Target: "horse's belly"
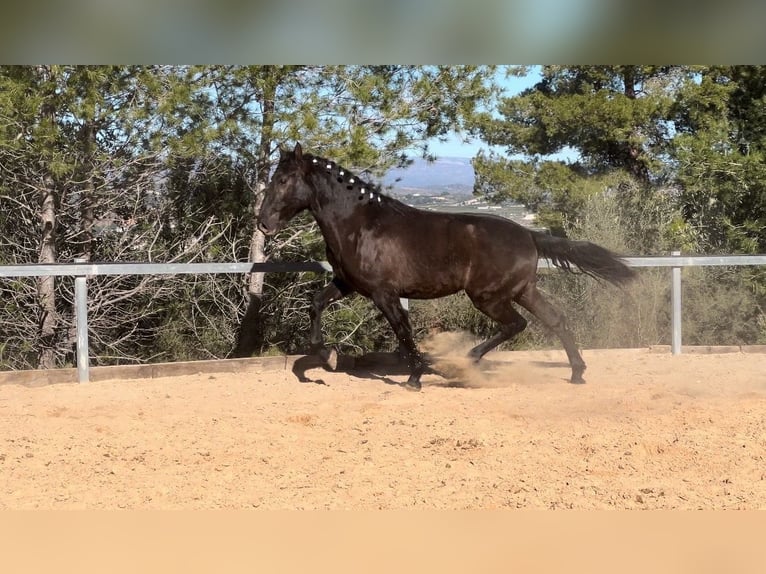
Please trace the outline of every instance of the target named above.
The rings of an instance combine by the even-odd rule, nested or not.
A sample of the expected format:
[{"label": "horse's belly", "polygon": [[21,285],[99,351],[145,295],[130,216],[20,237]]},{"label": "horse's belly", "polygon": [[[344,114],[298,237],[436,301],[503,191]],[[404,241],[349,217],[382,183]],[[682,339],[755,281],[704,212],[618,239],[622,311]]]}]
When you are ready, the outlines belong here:
[{"label": "horse's belly", "polygon": [[463,290],[463,285],[452,278],[446,277],[440,280],[436,278],[426,284],[405,285],[400,291],[400,296],[413,299],[433,299],[448,296]]}]

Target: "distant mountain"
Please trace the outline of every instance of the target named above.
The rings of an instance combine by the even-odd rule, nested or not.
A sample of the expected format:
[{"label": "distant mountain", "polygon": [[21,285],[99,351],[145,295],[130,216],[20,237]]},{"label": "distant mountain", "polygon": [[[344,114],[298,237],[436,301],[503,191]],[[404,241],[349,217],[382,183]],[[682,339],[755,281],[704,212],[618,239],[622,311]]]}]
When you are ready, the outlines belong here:
[{"label": "distant mountain", "polygon": [[382,181],[385,186],[392,185],[395,193],[420,193],[426,195],[433,195],[448,192],[454,194],[472,194],[475,178],[470,158],[440,158],[431,163],[421,158],[416,158],[411,166],[401,169],[392,169],[384,176]]},{"label": "distant mountain", "polygon": [[473,196],[475,175],[469,158],[441,158],[431,162],[418,158],[407,168],[390,170],[382,179],[382,184],[394,186],[391,195],[410,205],[425,209],[446,212],[489,213],[507,218],[528,227],[536,228],[536,215],[521,205],[509,200],[499,203],[489,203],[484,199]]}]

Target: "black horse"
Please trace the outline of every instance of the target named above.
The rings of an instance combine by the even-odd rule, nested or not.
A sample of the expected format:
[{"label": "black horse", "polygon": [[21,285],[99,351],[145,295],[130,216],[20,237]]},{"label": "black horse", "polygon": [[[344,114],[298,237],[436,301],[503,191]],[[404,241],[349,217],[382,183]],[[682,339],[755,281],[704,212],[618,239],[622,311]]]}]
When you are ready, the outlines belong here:
[{"label": "black horse", "polygon": [[267,188],[258,219],[258,227],[266,235],[272,235],[299,212],[309,209],[317,222],[326,243],[327,258],[336,276],[314,299],[312,304],[310,340],[313,352],[318,353],[334,369],[335,353],[325,348],[321,331],[321,313],[330,303],[354,292],[372,299],[391,325],[405,354],[410,372],[407,384],[417,390],[426,365],[414,342],[408,317],[401,305],[400,298],[421,299],[437,298],[464,290],[476,308],[500,324],[499,333],[470,350],[469,356],[476,361],[492,349],[521,332],[526,327],[527,321],[513,306],[514,301],[528,310],[559,337],[566,351],[572,370],[571,383],[584,383],[582,376],[586,367],[562,313],[545,300],[536,287],[538,258],[548,258],[555,266],[574,272],[573,265],[586,274],[620,285],[634,277],[634,272],[610,251],[589,242],[569,240],[530,230],[505,218],[481,214],[443,213],[420,210],[381,194],[379,189],[329,160],[304,153],[298,143],[292,152],[282,152],[278,165]]}]

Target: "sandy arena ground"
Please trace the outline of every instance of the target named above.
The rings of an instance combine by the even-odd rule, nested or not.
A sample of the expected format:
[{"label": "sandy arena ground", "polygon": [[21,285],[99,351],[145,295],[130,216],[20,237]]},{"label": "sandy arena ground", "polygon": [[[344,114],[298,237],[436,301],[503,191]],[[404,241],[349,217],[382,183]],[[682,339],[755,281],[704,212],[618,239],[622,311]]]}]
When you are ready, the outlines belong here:
[{"label": "sandy arena ground", "polygon": [[420,394],[400,387],[407,375],[387,364],[333,374],[314,367],[304,374],[313,382],[302,382],[289,370],[69,384],[33,388],[12,384],[0,385],[0,508],[281,508],[285,509],[504,508],[743,508],[766,509],[766,353],[671,354],[639,350],[585,351],[587,385],[568,385],[569,370],[563,351],[492,353],[481,372],[453,364],[451,380],[427,374]]}]

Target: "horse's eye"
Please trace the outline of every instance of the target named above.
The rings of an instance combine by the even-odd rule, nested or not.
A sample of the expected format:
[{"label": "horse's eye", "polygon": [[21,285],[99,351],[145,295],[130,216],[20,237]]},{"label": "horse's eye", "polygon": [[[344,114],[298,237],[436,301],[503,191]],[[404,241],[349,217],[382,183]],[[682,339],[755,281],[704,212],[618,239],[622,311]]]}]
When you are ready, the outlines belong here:
[{"label": "horse's eye", "polygon": [[288,179],[286,176],[282,176],[279,181],[281,185],[282,184],[283,185],[287,183]]}]

